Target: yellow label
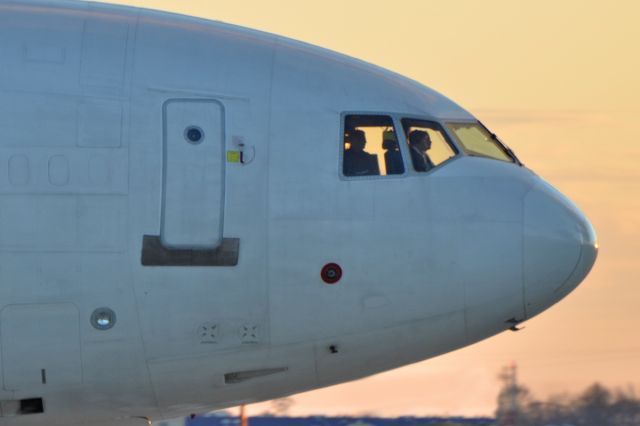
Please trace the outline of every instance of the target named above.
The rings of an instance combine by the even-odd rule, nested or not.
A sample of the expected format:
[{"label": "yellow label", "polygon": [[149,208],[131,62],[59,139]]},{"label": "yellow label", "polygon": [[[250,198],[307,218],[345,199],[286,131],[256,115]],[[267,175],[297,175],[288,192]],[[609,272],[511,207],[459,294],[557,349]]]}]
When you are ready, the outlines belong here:
[{"label": "yellow label", "polygon": [[227,151],[227,156],[226,154],[227,160],[227,162],[232,163],[238,163],[240,160],[240,155],[239,151]]}]

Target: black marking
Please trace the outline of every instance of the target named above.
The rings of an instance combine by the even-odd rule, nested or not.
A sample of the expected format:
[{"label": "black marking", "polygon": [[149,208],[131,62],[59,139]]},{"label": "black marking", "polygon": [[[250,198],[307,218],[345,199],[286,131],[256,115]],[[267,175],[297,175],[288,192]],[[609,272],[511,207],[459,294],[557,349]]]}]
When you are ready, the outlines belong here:
[{"label": "black marking", "polygon": [[519,324],[522,323],[523,320],[519,320],[514,317],[504,322],[511,325],[509,328],[510,331],[516,332],[521,330],[525,328],[526,327],[518,327]]},{"label": "black marking", "polygon": [[221,244],[218,248],[212,250],[192,249],[173,249],[164,247],[159,236],[144,235],[141,256],[141,264],[144,266],[236,266],[238,263],[240,242],[240,238],[224,238]]},{"label": "black marking", "polygon": [[44,412],[44,404],[42,398],[32,398],[28,399],[23,399],[19,401],[20,408],[18,414],[22,415],[37,414]]},{"label": "black marking", "polygon": [[270,375],[284,372],[288,370],[288,367],[282,367],[278,368],[272,368],[255,370],[251,370],[235,372],[227,373],[224,375],[225,383],[228,384],[234,384],[243,382],[249,380]]}]

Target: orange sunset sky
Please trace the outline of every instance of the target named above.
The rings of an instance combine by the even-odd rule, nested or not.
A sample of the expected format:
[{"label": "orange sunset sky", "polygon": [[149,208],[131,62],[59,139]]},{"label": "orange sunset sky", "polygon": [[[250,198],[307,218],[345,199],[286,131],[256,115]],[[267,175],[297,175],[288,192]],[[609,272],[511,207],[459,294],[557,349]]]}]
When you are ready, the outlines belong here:
[{"label": "orange sunset sky", "polygon": [[[611,386],[635,386],[640,395],[640,139],[640,1],[470,1],[280,0],[241,1],[195,0],[120,0],[115,3],[155,8],[214,19],[280,34],[351,55],[404,74],[443,93],[474,113],[514,149],[522,161],[574,200],[590,218],[599,236],[600,256],[591,274],[573,294],[550,310],[528,322],[522,333],[509,332],[456,352],[364,380],[295,396],[292,415],[373,413],[384,416],[437,414],[492,415],[499,386],[497,375],[501,366],[517,361],[521,379],[539,398],[563,391],[577,392],[596,380]],[[250,406],[250,413],[260,413],[267,405]]]}]

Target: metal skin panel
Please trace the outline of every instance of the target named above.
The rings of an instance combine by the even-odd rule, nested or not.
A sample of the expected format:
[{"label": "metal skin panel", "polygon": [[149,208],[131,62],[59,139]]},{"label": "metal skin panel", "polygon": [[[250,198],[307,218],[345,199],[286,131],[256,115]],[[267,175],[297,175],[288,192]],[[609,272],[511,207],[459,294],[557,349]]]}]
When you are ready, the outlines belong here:
[{"label": "metal skin panel", "polygon": [[[0,402],[43,397],[45,413],[0,419],[0,426],[145,424],[143,417],[159,419],[268,399],[351,380],[442,354],[513,327],[513,322],[534,316],[564,297],[583,280],[596,258],[595,235],[586,218],[566,199],[524,166],[462,155],[426,174],[413,172],[403,147],[405,175],[346,179],[340,175],[344,113],[390,115],[397,124],[404,116],[440,122],[476,120],[468,112],[437,92],[407,78],[351,58],[277,36],[210,21],[139,9],[70,1],[0,1],[0,161],[7,171],[0,179],[0,308],[2,312],[2,383],[22,387],[18,391],[0,389]],[[43,362],[61,363],[65,385],[42,385],[31,371]],[[118,317],[113,329],[99,330],[90,325],[91,313],[104,306]],[[339,263],[344,275],[335,285],[326,285],[319,273],[327,263]],[[233,257],[224,261],[210,261],[222,237],[234,242]],[[61,329],[43,336],[34,324],[52,315],[51,307],[62,307],[51,324]],[[193,124],[206,133],[202,145],[192,145],[185,141],[184,129]],[[162,262],[140,255],[150,235]],[[50,360],[38,341],[42,337],[63,359]],[[25,322],[21,313],[14,306],[30,306]],[[242,149],[246,163],[223,161],[238,157]],[[78,321],[69,321],[71,306]]]},{"label": "metal skin panel", "polygon": [[41,393],[43,387],[61,387],[80,384],[82,380],[82,369],[78,311],[76,307],[70,304],[56,304],[44,305],[35,304],[31,305],[7,305],[0,314],[3,368],[5,373],[3,384],[5,390],[21,391],[38,389]]},{"label": "metal skin panel", "polygon": [[[164,107],[164,184],[161,238],[164,246],[174,248],[193,248],[212,249],[218,247],[222,240],[224,201],[224,111],[221,103],[214,100],[169,100]],[[194,132],[193,141],[189,140],[188,131]]]}]

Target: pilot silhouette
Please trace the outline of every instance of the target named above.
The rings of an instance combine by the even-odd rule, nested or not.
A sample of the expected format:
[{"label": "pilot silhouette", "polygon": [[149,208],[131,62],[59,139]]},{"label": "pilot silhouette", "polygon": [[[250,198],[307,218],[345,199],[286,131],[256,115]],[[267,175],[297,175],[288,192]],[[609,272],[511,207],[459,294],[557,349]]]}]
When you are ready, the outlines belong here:
[{"label": "pilot silhouette", "polygon": [[414,130],[409,135],[409,143],[412,162],[415,170],[419,172],[426,172],[433,168],[434,166],[426,152],[431,148],[431,140],[427,132],[419,130]]},{"label": "pilot silhouette", "polygon": [[366,140],[365,133],[360,130],[352,130],[344,140],[350,144],[350,148],[344,151],[344,156],[343,171],[345,176],[357,176],[380,175],[377,157],[377,155],[371,154],[364,151],[366,144]]}]

